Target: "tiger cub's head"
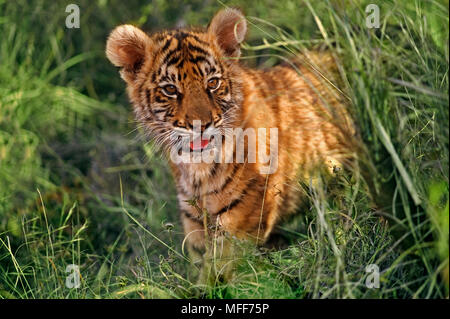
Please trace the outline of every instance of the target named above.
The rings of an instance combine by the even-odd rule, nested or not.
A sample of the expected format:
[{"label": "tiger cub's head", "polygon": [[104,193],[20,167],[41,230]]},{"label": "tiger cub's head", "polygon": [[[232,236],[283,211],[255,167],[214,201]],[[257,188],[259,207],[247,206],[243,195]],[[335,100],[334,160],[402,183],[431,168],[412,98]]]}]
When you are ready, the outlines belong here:
[{"label": "tiger cub's head", "polygon": [[[237,66],[237,58],[240,54],[240,44],[244,39],[247,29],[245,18],[238,9],[224,9],[216,14],[205,30],[185,30],[163,31],[148,35],[138,28],[130,25],[122,25],[113,30],[107,41],[106,55],[113,64],[121,68],[120,73],[127,85],[127,90],[134,107],[137,119],[146,129],[159,145],[166,147],[173,146],[178,140],[173,138],[175,134],[190,135],[195,141],[194,125],[199,127],[204,136],[224,135],[225,129],[235,127],[242,99],[241,84]],[[204,149],[211,141],[202,137],[200,143],[190,144],[191,150]]]}]

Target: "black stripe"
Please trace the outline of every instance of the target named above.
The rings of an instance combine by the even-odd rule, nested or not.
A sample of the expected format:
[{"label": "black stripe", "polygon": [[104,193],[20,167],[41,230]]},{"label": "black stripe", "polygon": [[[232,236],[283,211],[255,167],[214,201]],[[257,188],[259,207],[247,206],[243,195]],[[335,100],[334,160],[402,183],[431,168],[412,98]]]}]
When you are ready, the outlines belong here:
[{"label": "black stripe", "polygon": [[166,67],[168,67],[172,65],[177,64],[180,60],[181,57],[180,56],[176,56],[172,58],[166,63]]},{"label": "black stripe", "polygon": [[[198,180],[194,180],[193,185],[194,189],[194,193],[198,193],[199,189],[200,189],[202,184],[200,180],[196,181]],[[187,123],[189,127],[189,122],[187,122]]]},{"label": "black stripe", "polygon": [[168,49],[172,42],[172,38],[169,38],[161,49],[161,51],[159,52],[163,53]]},{"label": "black stripe", "polygon": [[232,202],[225,206],[220,209],[215,215],[219,215],[231,210],[239,204],[242,200],[246,194],[246,190],[245,189],[241,195],[240,193],[240,196],[232,201]]},{"label": "black stripe", "polygon": [[217,103],[218,103],[222,111],[224,112],[230,108],[232,106],[232,102],[229,102],[225,100],[221,99],[217,99]]},{"label": "black stripe", "polygon": [[202,40],[197,36],[193,34],[188,34],[190,35],[188,36],[193,38],[198,42],[205,45],[209,45],[210,44]]},{"label": "black stripe", "polygon": [[161,96],[156,96],[155,99],[155,101],[159,103],[163,103],[168,102],[168,99],[166,98],[162,99]]},{"label": "black stripe", "polygon": [[[236,173],[240,165],[235,165],[230,175],[228,176],[227,177],[222,185],[217,189],[207,192],[206,195],[209,195],[214,193],[217,194],[223,191],[229,183],[233,180]],[[217,163],[216,164],[217,166],[221,166]]]},{"label": "black stripe", "polygon": [[146,93],[147,107],[150,107],[151,103],[151,94],[149,89],[146,89]]},{"label": "black stripe", "polygon": [[186,59],[181,59],[177,65],[176,64],[176,68],[180,69],[181,68],[184,66],[185,60]]},{"label": "black stripe", "polygon": [[174,36],[179,42],[183,41],[185,38],[189,36],[189,34],[183,31],[177,31]]},{"label": "black stripe", "polygon": [[178,92],[177,97],[178,105],[181,106],[181,101],[183,98],[183,94],[179,93]]},{"label": "black stripe", "polygon": [[164,65],[168,60],[172,58],[172,56],[180,51],[180,49],[178,45],[177,48],[173,49],[174,50],[168,51],[170,52],[164,57],[162,65]]},{"label": "black stripe", "polygon": [[232,172],[226,179],[224,183],[225,184],[222,184],[220,191],[223,191],[226,187],[234,178],[235,174],[236,174],[238,169],[239,169],[240,165],[235,165]]},{"label": "black stripe", "polygon": [[211,177],[215,177],[220,166],[220,164],[218,163],[214,163],[213,167],[211,168],[210,175]]},{"label": "black stripe", "polygon": [[185,216],[191,220],[196,222],[202,224],[202,222],[203,222],[201,217],[198,217],[191,214],[187,211],[185,210],[181,210],[181,211]]},{"label": "black stripe", "polygon": [[205,55],[209,55],[209,53],[205,50],[197,46],[190,43],[188,45],[188,49],[192,51],[195,51]]},{"label": "black stripe", "polygon": [[198,56],[194,58],[192,57],[190,57],[189,60],[190,62],[196,64],[201,61],[204,62],[202,61],[207,61],[205,57],[203,56]]},{"label": "black stripe", "polygon": [[[241,194],[228,205],[219,210],[216,214],[221,214],[235,207],[244,199],[245,195],[247,195],[249,187],[254,183],[259,184],[257,183],[260,176],[257,177],[254,177],[248,180],[248,181]],[[263,191],[264,193],[264,188]],[[260,192],[261,194],[261,189]]]},{"label": "black stripe", "polygon": [[230,93],[232,97],[233,95],[233,85],[231,79],[227,79],[227,82],[230,89]]},{"label": "black stripe", "polygon": [[215,67],[210,65],[210,67],[208,71],[208,74],[212,74],[216,73],[216,68]]},{"label": "black stripe", "polygon": [[165,81],[170,82],[170,79],[168,75],[166,73],[161,79],[160,81]]},{"label": "black stripe", "polygon": [[203,71],[200,67],[197,66],[198,69],[201,74],[202,77],[205,77],[205,75]]}]

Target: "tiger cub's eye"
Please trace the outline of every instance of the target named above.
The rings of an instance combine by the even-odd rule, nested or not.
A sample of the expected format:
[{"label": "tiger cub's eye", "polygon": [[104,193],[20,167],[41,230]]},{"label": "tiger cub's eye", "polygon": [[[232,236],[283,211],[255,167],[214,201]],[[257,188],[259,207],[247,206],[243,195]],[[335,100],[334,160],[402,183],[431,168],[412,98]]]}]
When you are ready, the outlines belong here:
[{"label": "tiger cub's eye", "polygon": [[209,90],[214,90],[218,88],[220,84],[220,82],[219,78],[215,77],[210,79],[209,79],[207,83],[207,86]]},{"label": "tiger cub's eye", "polygon": [[177,94],[177,89],[175,85],[167,84],[169,85],[165,85],[163,88],[164,93],[166,93],[166,95],[172,96]]}]

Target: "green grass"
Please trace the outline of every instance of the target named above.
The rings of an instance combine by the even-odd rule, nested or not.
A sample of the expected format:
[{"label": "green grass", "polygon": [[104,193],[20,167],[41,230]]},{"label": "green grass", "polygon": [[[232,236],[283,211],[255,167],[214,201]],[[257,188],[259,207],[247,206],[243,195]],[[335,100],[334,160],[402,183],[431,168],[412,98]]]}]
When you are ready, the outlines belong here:
[{"label": "green grass", "polygon": [[[448,1],[385,1],[380,5],[381,29],[366,29],[364,8],[371,1],[259,1],[257,6],[251,6],[244,1],[154,1],[144,4],[134,1],[79,1],[81,12],[81,29],[65,29],[65,5],[39,0],[0,1],[0,297],[8,298],[259,298],[448,298],[449,175],[448,26]],[[166,162],[139,136],[119,73],[106,59],[103,52],[107,35],[119,23],[134,23],[149,31],[186,24],[206,25],[214,13],[224,5],[237,5],[244,9],[250,25],[250,33],[244,46],[242,62],[254,67],[269,67],[295,52],[319,46],[328,48],[338,58],[342,85],[365,146],[361,161],[364,179],[357,172],[342,188],[342,192],[331,198],[322,188],[308,190],[311,205],[293,220],[278,227],[290,243],[280,251],[258,248],[244,242],[236,242],[237,255],[235,278],[206,286],[196,285],[196,268],[189,263],[182,247],[183,233],[176,207],[176,194]],[[81,288],[70,289],[65,286],[68,264],[79,264],[82,277]],[[381,270],[380,289],[368,289],[365,284],[368,264],[377,264]]]}]

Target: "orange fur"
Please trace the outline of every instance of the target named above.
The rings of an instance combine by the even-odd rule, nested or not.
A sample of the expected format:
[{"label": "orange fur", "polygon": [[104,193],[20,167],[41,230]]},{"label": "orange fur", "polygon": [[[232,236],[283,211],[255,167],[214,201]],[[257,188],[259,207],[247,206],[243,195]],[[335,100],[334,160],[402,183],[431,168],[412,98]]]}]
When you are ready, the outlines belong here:
[{"label": "orange fur", "polygon": [[[193,247],[202,249],[205,239],[202,211],[207,210],[209,229],[224,231],[237,237],[253,239],[260,243],[264,242],[282,217],[292,213],[303,199],[298,186],[299,181],[309,182],[317,171],[326,171],[351,162],[353,151],[352,140],[354,130],[349,120],[339,94],[314,70],[301,60],[306,59],[317,64],[325,71],[336,68],[330,55],[311,52],[293,62],[295,66],[278,66],[268,70],[257,70],[243,67],[236,58],[240,55],[239,45],[245,37],[246,25],[241,13],[235,9],[225,9],[216,15],[207,30],[180,30],[159,32],[149,36],[133,26],[120,26],[113,31],[107,43],[107,55],[113,64],[119,66],[138,120],[143,123],[150,135],[167,153],[169,144],[164,134],[175,129],[190,131],[194,120],[201,120],[206,126],[252,128],[278,128],[278,158],[276,171],[272,174],[262,174],[259,163],[217,163],[180,164],[170,163],[177,187],[179,207],[188,241]],[[220,73],[220,86],[213,91],[209,90],[208,79]],[[251,153],[247,140],[244,147]],[[256,144],[256,149],[269,146]],[[174,90],[178,93],[172,96],[168,94]],[[168,83],[175,87],[164,88]]]}]

